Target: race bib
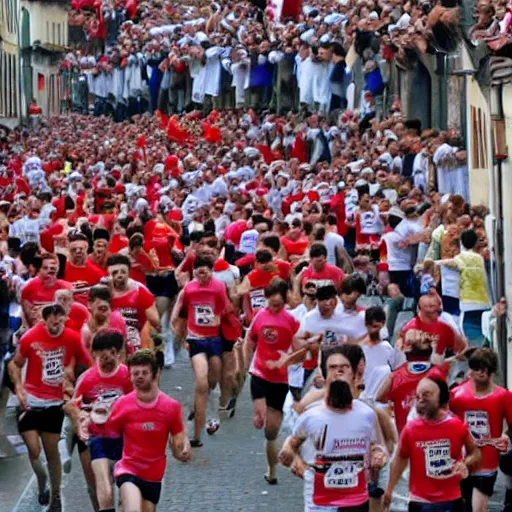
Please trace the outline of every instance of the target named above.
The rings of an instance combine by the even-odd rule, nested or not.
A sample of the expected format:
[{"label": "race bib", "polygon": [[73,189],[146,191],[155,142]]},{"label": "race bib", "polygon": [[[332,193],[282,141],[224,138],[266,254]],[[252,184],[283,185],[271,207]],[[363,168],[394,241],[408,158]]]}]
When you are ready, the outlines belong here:
[{"label": "race bib", "polygon": [[339,461],[331,464],[324,477],[324,486],[328,489],[347,489],[357,487],[358,483],[358,474],[363,468],[362,464],[356,462],[346,461]]},{"label": "race bib", "polygon": [[214,324],[214,319],[215,317],[213,309],[210,305],[195,305],[194,308],[194,318],[196,326],[210,326]]},{"label": "race bib", "polygon": [[56,386],[62,384],[65,372],[64,363],[64,358],[65,352],[64,347],[56,350],[48,351],[42,353],[42,383],[52,386]]},{"label": "race bib", "polygon": [[450,476],[454,462],[451,456],[450,441],[447,439],[438,440],[425,442],[423,446],[425,459],[426,471],[426,476],[435,479],[442,479]]},{"label": "race bib", "polygon": [[141,348],[141,340],[139,331],[135,328],[127,325],[127,354],[128,356],[132,354]]},{"label": "race bib", "polygon": [[466,411],[465,413],[464,420],[467,425],[472,436],[476,440],[487,439],[491,437],[488,413],[485,411]]},{"label": "race bib", "polygon": [[322,347],[327,347],[336,346],[347,342],[347,336],[339,334],[336,331],[326,330],[323,339],[322,343]]},{"label": "race bib", "polygon": [[266,307],[267,305],[267,300],[264,294],[264,289],[255,289],[250,292],[250,301],[251,307],[253,311],[257,311]]}]

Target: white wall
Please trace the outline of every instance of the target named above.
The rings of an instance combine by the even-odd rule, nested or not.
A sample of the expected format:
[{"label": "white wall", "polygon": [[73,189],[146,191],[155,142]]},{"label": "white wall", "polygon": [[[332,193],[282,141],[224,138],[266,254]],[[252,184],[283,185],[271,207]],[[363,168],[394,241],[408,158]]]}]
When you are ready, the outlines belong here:
[{"label": "white wall", "polygon": [[32,45],[37,40],[41,42],[66,46],[68,42],[68,17],[66,8],[66,4],[51,4],[34,1],[30,1],[22,0],[22,6],[30,13],[30,41]]},{"label": "white wall", "polygon": [[[510,152],[512,149],[512,84],[508,84],[503,87],[503,107],[505,119],[506,138],[509,154],[509,158],[503,163],[502,172],[503,207],[504,231],[504,250],[505,272],[505,285],[507,301],[509,305],[507,324],[509,337],[512,333],[512,232],[512,202],[510,199],[510,192],[512,189],[512,164]],[[508,343],[508,352],[507,356],[508,366],[508,388],[512,390],[512,348],[510,343]]]}]

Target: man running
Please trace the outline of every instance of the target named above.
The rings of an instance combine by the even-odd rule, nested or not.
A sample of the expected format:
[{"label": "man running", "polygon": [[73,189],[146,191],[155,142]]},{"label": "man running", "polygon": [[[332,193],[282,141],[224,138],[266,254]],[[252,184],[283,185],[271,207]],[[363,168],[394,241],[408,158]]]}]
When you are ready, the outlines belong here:
[{"label": "man running", "polygon": [[107,286],[101,285],[97,285],[91,288],[88,299],[88,306],[90,314],[88,321],[82,326],[81,333],[82,344],[91,352],[92,346],[92,341],[95,335],[102,330],[117,331],[123,336],[124,342],[122,358],[126,358],[126,350],[127,328],[126,323],[122,315],[119,311],[112,311],[112,295],[110,290]]},{"label": "man running", "polygon": [[114,469],[125,512],[139,511],[154,512],[160,497],[162,481],[166,465],[166,449],[168,442],[174,457],[183,462],[190,460],[190,446],[182,420],[182,409],[180,403],[160,391],[157,382],[158,366],[156,358],[150,350],[142,349],[131,356],[127,362],[134,391],[119,398],[114,405],[106,427],[118,437],[123,437],[123,456]]},{"label": "man running", "polygon": [[[30,461],[38,482],[40,504],[48,504],[48,496],[46,492],[46,472],[40,460],[40,438],[43,445],[47,462],[50,482],[50,512],[60,512],[62,508],[60,495],[61,479],[61,464],[58,447],[63,420],[63,385],[66,369],[73,370],[74,362],[89,366],[93,363],[90,355],[82,346],[78,333],[64,326],[66,315],[61,305],[51,304],[44,307],[42,311],[43,321],[27,331],[22,337],[14,357],[9,364],[9,371],[20,405],[17,417],[19,432],[27,447]],[[27,365],[25,380],[22,384],[21,371]]]},{"label": "man running", "polygon": [[460,483],[466,510],[473,510],[473,512],[484,512],[488,510],[488,502],[493,493],[501,453],[506,452],[509,446],[509,437],[503,434],[503,422],[506,421],[510,428],[512,424],[512,409],[511,396],[509,391],[495,384],[494,377],[498,368],[498,357],[491,349],[484,348],[475,350],[469,360],[471,379],[453,390],[450,401],[450,408],[460,419],[466,423],[476,444],[480,448],[482,455],[482,462],[479,467]]},{"label": "man running", "polygon": [[21,291],[21,302],[26,323],[30,327],[34,326],[41,318],[41,310],[45,305],[54,303],[56,290],[67,289],[72,289],[72,285],[65,281],[56,278],[59,270],[59,261],[57,255],[53,254],[44,254],[41,258],[41,267],[37,276],[28,281]]},{"label": "man running", "polygon": [[154,330],[161,332],[160,320],[153,295],[148,290],[145,286],[129,278],[131,264],[127,256],[118,254],[110,256],[107,261],[108,269],[112,285],[112,309],[120,312],[125,320],[127,327],[127,356],[131,355],[142,346],[141,332],[147,321]]},{"label": "man running", "polygon": [[[172,323],[178,331],[179,317],[187,319],[187,339],[195,381],[194,414],[194,436],[190,443],[192,447],[202,447],[201,436],[202,429],[206,422],[206,412],[209,396],[213,397],[212,392],[220,381],[222,358],[224,347],[221,330],[221,316],[227,312],[230,304],[225,285],[212,277],[213,265],[212,260],[201,257],[197,257],[194,262],[194,279],[185,285],[176,302],[172,316]],[[207,431],[211,436],[218,430],[220,423],[217,419],[212,419],[207,426]],[[210,403],[210,418],[218,418],[218,404]]]},{"label": "man running", "polygon": [[409,512],[462,512],[463,508],[460,486],[461,479],[466,478],[469,472],[477,468],[481,458],[481,454],[466,425],[458,418],[446,411],[449,401],[449,391],[446,382],[440,379],[427,377],[421,380],[416,391],[416,405],[418,417],[407,424],[401,434],[399,450],[392,461],[390,479],[383,499],[385,508],[390,507],[392,492],[406,467],[410,463],[410,493]]},{"label": "man running", "polygon": [[250,367],[251,379],[251,393],[254,409],[253,424],[258,429],[265,428],[266,450],[268,467],[264,477],[267,482],[272,485],[277,484],[277,472],[278,454],[276,446],[276,442],[283,416],[283,407],[288,391],[288,375],[286,367],[272,368],[267,364],[278,359],[292,348],[297,349],[301,348],[301,344],[295,336],[299,328],[299,322],[285,310],[288,287],[286,282],[276,277],[265,290],[265,297],[268,305],[257,313],[247,335],[244,346],[244,360],[246,370]]},{"label": "man running", "polygon": [[338,511],[364,512],[369,510],[369,497],[366,476],[372,449],[378,445],[384,450],[376,413],[361,401],[353,399],[352,387],[358,368],[358,361],[349,354],[353,348],[361,352],[358,347],[340,346],[329,349],[326,353],[322,370],[326,380],[325,401],[309,409],[299,417],[292,434],[286,441],[280,454],[280,459],[283,465],[290,466],[296,458],[302,445],[308,440],[303,453],[304,461],[311,471],[304,472],[305,486],[305,511],[333,512]]},{"label": "man running", "polygon": [[87,441],[90,454],[91,465],[96,485],[96,493],[100,512],[114,512],[111,465],[121,458],[123,442],[121,437],[114,435],[107,424],[113,405],[119,397],[132,391],[132,386],[128,369],[125,364],[120,364],[120,355],[124,345],[123,336],[117,332],[105,330],[95,335],[92,344],[92,351],[96,364],[82,375],[77,383],[73,399],[67,411],[79,436],[83,441]]}]

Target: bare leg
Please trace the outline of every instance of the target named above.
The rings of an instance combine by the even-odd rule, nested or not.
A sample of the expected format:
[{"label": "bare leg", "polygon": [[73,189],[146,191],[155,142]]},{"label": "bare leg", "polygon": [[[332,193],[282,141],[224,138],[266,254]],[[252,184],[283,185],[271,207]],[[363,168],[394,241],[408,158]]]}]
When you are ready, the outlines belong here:
[{"label": "bare leg", "polygon": [[149,501],[145,500],[143,500],[142,505],[142,512],[155,512],[156,510],[156,505]]},{"label": "bare leg", "polygon": [[473,512],[487,512],[488,510],[489,497],[477,489],[473,487],[472,502],[472,508]]},{"label": "bare leg", "polygon": [[233,396],[236,387],[235,376],[236,365],[235,352],[224,352],[222,356],[222,363],[221,386],[220,406],[225,407],[230,398]]},{"label": "bare leg", "polygon": [[140,491],[138,487],[132,483],[127,482],[122,484],[120,488],[120,493],[122,504],[123,504],[124,512],[141,512],[143,500]]},{"label": "bare leg", "polygon": [[208,361],[205,353],[200,353],[192,357],[192,366],[195,377],[195,389],[194,406],[195,418],[194,439],[199,441],[201,438],[201,433],[206,421],[206,412],[209,388],[208,377]]},{"label": "bare leg", "polygon": [[48,465],[50,484],[50,508],[55,500],[60,501],[60,495],[62,475],[62,470],[58,447],[58,443],[60,438],[60,434],[41,432],[41,438]]},{"label": "bare leg", "polygon": [[84,450],[80,455],[80,459],[85,479],[86,480],[88,493],[92,504],[92,506],[95,512],[100,510],[96,493],[96,488],[95,477],[91,463],[90,454],[89,450]]},{"label": "bare leg", "polygon": [[277,479],[278,451],[276,444],[282,420],[282,413],[271,408],[267,408],[265,424],[266,451],[268,467],[267,475],[269,480]]},{"label": "bare leg", "polygon": [[39,493],[41,494],[45,491],[47,482],[47,474],[43,464],[40,458],[41,452],[41,448],[38,431],[27,431],[20,434],[24,441],[28,451],[29,460],[37,480]]}]

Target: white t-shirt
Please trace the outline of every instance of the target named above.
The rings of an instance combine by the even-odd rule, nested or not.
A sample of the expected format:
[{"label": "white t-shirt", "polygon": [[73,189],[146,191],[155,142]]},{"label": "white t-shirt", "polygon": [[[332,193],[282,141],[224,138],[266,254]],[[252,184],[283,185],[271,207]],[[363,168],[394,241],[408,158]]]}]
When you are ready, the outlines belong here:
[{"label": "white t-shirt", "polygon": [[313,335],[324,334],[322,345],[325,349],[330,346],[336,346],[344,343],[347,341],[348,331],[343,323],[343,317],[335,310],[330,318],[323,318],[317,306],[315,308],[307,313],[300,322],[299,335],[300,336],[307,332]]},{"label": "white t-shirt", "polygon": [[384,365],[388,365],[393,370],[394,370],[406,362],[406,357],[404,353],[395,349],[388,341],[381,341],[375,345],[371,345],[364,343],[360,345],[365,355],[366,365],[366,370],[372,369],[374,367]]},{"label": "white t-shirt", "polygon": [[338,247],[344,248],[344,239],[341,235],[332,232],[328,232],[325,237],[324,244],[327,250],[327,263],[332,265],[336,265],[336,251]]},{"label": "white t-shirt", "polygon": [[389,271],[405,271],[412,270],[412,255],[410,247],[403,248],[398,246],[398,244],[404,241],[406,237],[395,231],[391,231],[383,235],[382,238],[386,244],[387,256],[387,260],[389,267]]},{"label": "white t-shirt", "polygon": [[259,233],[256,229],[252,229],[246,231],[242,233],[240,240],[239,251],[245,254],[255,254],[256,250]]},{"label": "white t-shirt", "polygon": [[240,272],[239,268],[233,265],[229,265],[228,269],[221,271],[215,271],[211,274],[214,278],[225,283],[228,288],[230,288],[235,285],[235,281],[240,279]]}]

